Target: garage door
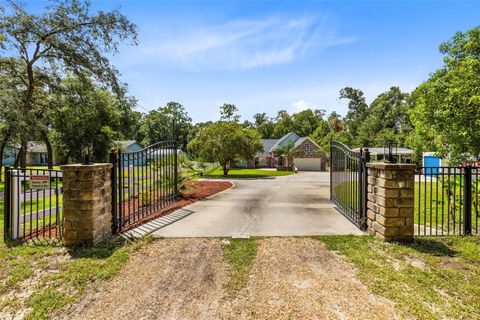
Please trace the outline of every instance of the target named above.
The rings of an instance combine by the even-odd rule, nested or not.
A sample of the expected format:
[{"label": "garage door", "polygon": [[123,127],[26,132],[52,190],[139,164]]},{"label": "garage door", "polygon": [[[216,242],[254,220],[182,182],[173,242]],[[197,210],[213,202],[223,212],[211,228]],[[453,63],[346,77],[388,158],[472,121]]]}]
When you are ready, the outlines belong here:
[{"label": "garage door", "polygon": [[298,169],[300,171],[320,171],[321,169],[321,159],[319,158],[294,158],[294,164]]}]

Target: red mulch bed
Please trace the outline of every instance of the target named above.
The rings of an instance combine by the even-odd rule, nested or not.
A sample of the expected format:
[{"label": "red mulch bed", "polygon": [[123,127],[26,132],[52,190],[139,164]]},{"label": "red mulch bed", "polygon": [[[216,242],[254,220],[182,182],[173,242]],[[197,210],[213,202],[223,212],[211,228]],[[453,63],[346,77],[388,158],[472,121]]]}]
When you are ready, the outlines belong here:
[{"label": "red mulch bed", "polygon": [[232,184],[226,181],[205,181],[191,180],[184,183],[189,188],[182,192],[178,199],[169,205],[152,214],[144,217],[132,224],[123,228],[122,232],[130,230],[140,225],[157,218],[163,216],[176,210],[203,199],[230,188]]},{"label": "red mulch bed", "polygon": [[[128,226],[123,228],[122,232],[127,231],[147,222],[172,212],[178,209],[208,197],[225,190],[232,186],[231,182],[221,181],[205,181],[191,180],[184,183],[188,188],[187,190],[182,192],[180,196],[174,202],[154,213],[144,217]],[[57,226],[53,222],[52,224],[30,234],[26,234],[18,241],[28,241],[40,238],[61,238],[61,234],[57,234]],[[125,206],[130,206],[133,215],[139,199],[131,199],[125,203]],[[127,212],[124,213],[128,216]]]}]

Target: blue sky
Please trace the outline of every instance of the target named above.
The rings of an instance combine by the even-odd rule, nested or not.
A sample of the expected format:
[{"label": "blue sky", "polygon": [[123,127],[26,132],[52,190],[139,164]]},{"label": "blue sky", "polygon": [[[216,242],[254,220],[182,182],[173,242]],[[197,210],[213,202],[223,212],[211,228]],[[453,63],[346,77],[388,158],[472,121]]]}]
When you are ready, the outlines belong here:
[{"label": "blue sky", "polygon": [[112,59],[122,75],[122,80],[128,83],[130,93],[140,100],[141,110],[157,108],[169,101],[177,101],[183,104],[195,122],[219,119],[218,107],[225,102],[234,103],[240,110],[242,120],[249,119],[257,112],[265,112],[273,117],[280,109],[295,112],[307,107],[320,108],[346,114],[346,102],[338,100],[339,90],[346,86],[362,89],[370,102],[377,95],[395,85],[406,91],[410,91],[427,78],[429,74],[442,64],[442,58],[438,51],[438,45],[459,30],[463,31],[480,24],[480,2],[451,2],[335,1],[210,1],[93,1],[94,8],[109,9],[117,7],[139,27],[140,44],[136,47],[122,46],[120,54]]}]

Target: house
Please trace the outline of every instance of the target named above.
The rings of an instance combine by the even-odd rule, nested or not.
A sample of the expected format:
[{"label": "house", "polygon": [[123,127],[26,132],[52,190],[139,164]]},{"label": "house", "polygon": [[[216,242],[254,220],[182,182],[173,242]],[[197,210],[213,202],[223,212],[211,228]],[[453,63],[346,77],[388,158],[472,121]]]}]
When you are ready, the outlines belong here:
[{"label": "house", "polygon": [[44,166],[48,165],[48,156],[46,144],[44,142],[36,141],[29,141],[27,144],[27,151],[26,158],[27,158],[26,162],[27,166]]},{"label": "house", "polygon": [[144,148],[136,141],[134,140],[124,140],[122,141],[115,141],[115,144],[120,148],[121,152],[127,153],[139,151],[140,150]]},{"label": "house", "polygon": [[[399,148],[394,148],[393,153],[394,156],[399,163],[413,163],[413,159],[414,151],[408,148],[398,147]],[[377,161],[382,161],[388,158],[388,149],[381,147],[368,147],[370,154],[370,158],[372,162]],[[351,150],[355,152],[360,152],[360,148],[356,148]]]},{"label": "house", "polygon": [[3,158],[2,161],[2,165],[6,166],[6,165],[10,166],[14,165],[15,160],[19,149],[18,147],[14,146],[7,145],[4,150]]},{"label": "house", "polygon": [[301,137],[294,133],[290,132],[279,139],[263,139],[262,141],[264,150],[256,154],[253,164],[254,167],[261,167],[274,168],[285,167],[289,165],[287,157],[277,154],[276,151],[279,147],[285,147],[291,142],[297,152],[293,159],[293,164],[299,171],[320,171],[325,170],[325,154],[320,149],[319,145],[309,137]]},{"label": "house", "polygon": [[[47,148],[45,143],[40,141],[27,141],[26,166],[44,166],[48,165],[48,155]],[[20,145],[12,145],[6,147],[4,151],[3,165],[14,165],[17,156],[20,149]]]}]

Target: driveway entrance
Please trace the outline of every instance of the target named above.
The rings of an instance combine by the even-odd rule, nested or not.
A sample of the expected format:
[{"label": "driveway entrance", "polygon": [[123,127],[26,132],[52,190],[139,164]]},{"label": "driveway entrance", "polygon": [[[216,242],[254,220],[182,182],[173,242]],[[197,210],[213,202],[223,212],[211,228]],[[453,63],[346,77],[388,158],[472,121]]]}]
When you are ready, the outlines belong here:
[{"label": "driveway entrance", "polygon": [[165,237],[237,237],[260,236],[299,236],[341,234],[362,234],[362,232],[335,209],[329,199],[329,174],[325,172],[303,172],[298,174],[267,179],[231,180],[235,185],[232,189],[227,190],[208,199],[197,202],[181,209],[190,214],[152,233],[154,236]]}]

